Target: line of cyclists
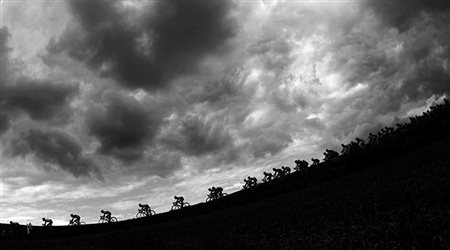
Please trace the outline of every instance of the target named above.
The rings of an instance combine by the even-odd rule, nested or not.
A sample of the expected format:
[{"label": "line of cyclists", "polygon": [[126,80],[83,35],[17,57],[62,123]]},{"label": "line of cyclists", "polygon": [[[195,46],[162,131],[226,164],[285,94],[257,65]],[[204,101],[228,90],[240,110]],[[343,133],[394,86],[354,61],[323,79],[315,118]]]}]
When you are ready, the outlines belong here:
[{"label": "line of cyclists", "polygon": [[[272,180],[282,178],[291,173],[291,168],[286,166],[282,166],[281,168],[273,168],[273,173],[269,172],[263,172],[264,176],[262,179],[262,183],[268,182]],[[244,184],[243,188],[246,189],[253,187],[257,185],[257,178],[248,176],[247,179],[244,179]]]},{"label": "line of cyclists", "polygon": [[[274,179],[281,178],[291,173],[291,168],[283,166],[280,168],[273,168],[273,173],[263,172],[264,176],[261,182],[268,182]],[[212,186],[214,187],[208,188],[209,194],[207,195],[206,202],[208,202],[219,199],[227,195],[227,193],[223,193],[223,187],[216,187]],[[148,204],[138,204],[138,211],[135,218],[149,217],[157,213],[153,210],[152,210]],[[181,209],[190,206],[190,204],[184,201],[184,197],[180,196],[174,196],[175,201],[172,206],[170,210],[176,210]],[[111,211],[101,210],[102,215],[100,217],[98,223],[107,223],[116,222],[117,218],[111,215]],[[73,226],[85,225],[86,223],[82,221],[80,216],[76,214],[70,214],[71,218],[68,225]],[[247,179],[244,179],[244,184],[243,188],[246,189],[253,187],[257,185],[257,178],[248,176]],[[48,227],[53,225],[52,219],[46,218],[42,218],[44,223],[41,225]],[[11,221],[10,224],[14,226],[19,223]]]}]

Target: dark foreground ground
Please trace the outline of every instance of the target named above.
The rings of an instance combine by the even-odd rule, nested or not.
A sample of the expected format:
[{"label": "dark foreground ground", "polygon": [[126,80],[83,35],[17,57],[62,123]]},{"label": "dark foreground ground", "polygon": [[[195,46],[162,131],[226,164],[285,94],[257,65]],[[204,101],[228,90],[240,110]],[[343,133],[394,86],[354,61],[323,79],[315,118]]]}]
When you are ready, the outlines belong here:
[{"label": "dark foreground ground", "polygon": [[[88,225],[81,229],[62,227],[55,227],[49,231],[37,227],[34,236],[20,236],[15,239],[4,239],[0,241],[0,249],[14,248],[19,249],[33,248],[38,249],[109,249],[113,248],[142,249],[448,249],[450,242],[450,138],[369,168],[328,181],[323,181],[303,187],[301,183],[284,186],[282,191],[273,192],[270,197],[264,198],[265,189],[239,194],[230,195],[229,199],[213,203],[194,206],[184,211],[161,214],[148,219],[133,220],[104,225]],[[253,195],[259,198],[246,203]],[[300,178],[289,181],[304,181]]]}]

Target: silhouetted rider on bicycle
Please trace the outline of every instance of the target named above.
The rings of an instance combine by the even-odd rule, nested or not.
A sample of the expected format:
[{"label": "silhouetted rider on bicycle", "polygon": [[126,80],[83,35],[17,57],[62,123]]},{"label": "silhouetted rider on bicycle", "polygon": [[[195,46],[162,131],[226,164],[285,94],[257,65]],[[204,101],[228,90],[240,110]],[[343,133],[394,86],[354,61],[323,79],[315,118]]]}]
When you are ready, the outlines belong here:
[{"label": "silhouetted rider on bicycle", "polygon": [[175,205],[179,205],[181,207],[185,206],[184,205],[184,199],[181,195],[180,197],[174,196],[175,201],[176,200],[173,204]]},{"label": "silhouetted rider on bicycle", "polygon": [[70,214],[70,215],[72,219],[70,221],[71,224],[80,225],[80,219],[81,219],[79,215],[75,214]]},{"label": "silhouetted rider on bicycle", "polygon": [[272,180],[273,176],[273,174],[271,173],[263,172],[264,175],[263,182],[267,182]]},{"label": "silhouetted rider on bicycle", "polygon": [[215,194],[217,198],[221,198],[223,195],[223,188],[221,187],[217,187],[215,190]]},{"label": "silhouetted rider on bicycle", "polygon": [[284,176],[284,171],[281,169],[273,168],[274,174],[274,178],[279,178]]},{"label": "silhouetted rider on bicycle", "polygon": [[100,212],[104,214],[102,216],[108,220],[108,222],[111,222],[111,212],[109,211],[100,210],[102,211]]},{"label": "silhouetted rider on bicycle", "polygon": [[283,166],[281,168],[283,171],[285,175],[290,174],[291,170],[291,168],[286,166],[287,167]]},{"label": "silhouetted rider on bicycle", "polygon": [[217,190],[214,186],[210,188],[208,188],[208,190],[210,193],[209,197],[210,196],[212,198],[217,198],[216,195]]},{"label": "silhouetted rider on bicycle", "polygon": [[245,185],[244,184],[244,189],[247,188],[249,188],[255,186],[257,183],[257,179],[254,177],[252,177],[248,176],[247,179],[244,179]]},{"label": "silhouetted rider on bicycle", "polygon": [[43,226],[52,226],[53,222],[51,219],[42,218],[42,219],[44,222]]},{"label": "silhouetted rider on bicycle", "polygon": [[149,205],[147,204],[138,204],[138,207],[139,205],[141,211],[143,211],[146,215],[147,213],[147,215],[151,213],[151,209]]}]

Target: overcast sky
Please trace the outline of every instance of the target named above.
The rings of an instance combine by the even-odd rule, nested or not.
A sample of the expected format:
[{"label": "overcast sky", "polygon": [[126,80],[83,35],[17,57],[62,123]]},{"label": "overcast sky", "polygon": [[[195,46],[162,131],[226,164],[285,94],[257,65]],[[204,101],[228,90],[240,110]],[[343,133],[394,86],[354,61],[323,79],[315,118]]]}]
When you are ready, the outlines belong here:
[{"label": "overcast sky", "polygon": [[85,222],[97,222],[101,209],[109,210],[121,220],[136,215],[138,203],[148,203],[158,213],[169,210],[174,195],[181,195],[192,204],[204,201],[209,186],[221,186],[229,193],[239,190],[248,174],[261,179],[262,172],[283,165],[292,166],[295,159],[323,158],[322,152],[327,148],[339,151],[342,144],[422,112],[450,92],[450,1],[402,1],[266,1],[262,0],[230,1],[171,0],[161,1],[3,1],[1,5],[0,55],[1,65],[0,93],[1,185],[1,223],[17,222],[39,224],[42,217],[52,218],[56,224],[67,224],[70,212],[79,214]]}]

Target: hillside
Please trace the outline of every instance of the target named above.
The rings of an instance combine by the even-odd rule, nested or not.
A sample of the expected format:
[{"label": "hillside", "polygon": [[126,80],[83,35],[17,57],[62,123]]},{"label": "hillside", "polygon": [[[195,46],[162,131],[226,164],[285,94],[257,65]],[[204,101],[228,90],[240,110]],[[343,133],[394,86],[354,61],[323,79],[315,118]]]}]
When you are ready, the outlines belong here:
[{"label": "hillside", "polygon": [[285,180],[261,185],[256,188],[235,193],[216,202],[196,205],[182,211],[163,213],[147,219],[139,219],[120,222],[108,225],[91,225],[76,228],[62,227],[44,228],[36,226],[30,236],[23,235],[16,239],[1,240],[2,248],[64,248],[69,249],[108,248],[117,247],[134,249],[151,247],[161,249],[185,248],[196,249],[264,248],[283,249],[295,248],[308,249],[384,249],[388,248],[445,249],[450,242],[450,139],[445,139],[377,165],[338,177],[339,171],[333,176],[325,178],[310,178],[307,183],[302,176],[294,174]]}]

